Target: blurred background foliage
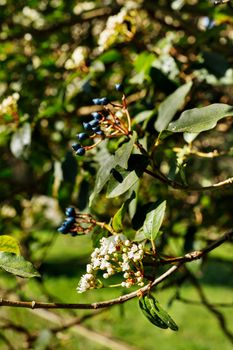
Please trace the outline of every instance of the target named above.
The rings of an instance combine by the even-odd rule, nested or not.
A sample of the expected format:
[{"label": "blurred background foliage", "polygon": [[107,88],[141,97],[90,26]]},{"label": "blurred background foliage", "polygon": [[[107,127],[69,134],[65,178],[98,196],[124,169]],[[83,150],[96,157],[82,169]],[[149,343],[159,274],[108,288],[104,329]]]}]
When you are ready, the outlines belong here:
[{"label": "blurred background foliage", "polygon": [[[23,254],[42,271],[42,281],[23,282],[2,272],[0,278],[2,295],[11,295],[12,291],[23,299],[36,298],[43,300],[54,300],[72,302],[109,298],[113,295],[113,290],[78,297],[75,290],[91,249],[91,242],[85,238],[58,237],[56,229],[64,217],[64,209],[70,204],[85,212],[90,211],[100,219],[108,221],[121,205],[124,198],[107,199],[102,193],[89,209],[88,201],[94,185],[96,172],[106,155],[103,148],[90,152],[83,158],[76,158],[70,149],[76,134],[82,130],[82,122],[90,119],[90,113],[97,109],[90,104],[93,97],[107,96],[113,100],[119,100],[119,95],[114,88],[116,83],[124,83],[134,127],[143,142],[152,144],[158,133],[154,127],[160,103],[180,86],[189,81],[193,81],[193,85],[184,105],[185,109],[205,106],[215,102],[233,105],[233,6],[231,1],[223,5],[216,6],[210,1],[183,0],[133,1],[110,0],[98,1],[29,0],[25,1],[0,0],[0,150],[1,154],[0,171],[0,234],[11,234],[19,240]],[[193,249],[198,249],[224,232],[232,228],[233,194],[232,186],[212,192],[189,192],[175,191],[145,175],[140,184],[136,214],[133,219],[134,229],[140,227],[149,204],[161,199],[166,199],[168,204],[163,239],[158,243],[167,255],[181,255]],[[224,344],[224,349],[230,349],[230,336],[216,328],[220,319],[213,321],[205,309],[201,311],[199,306],[183,304],[177,301],[172,309],[183,329],[179,335],[166,335],[141,321],[134,322],[135,305],[125,306],[125,312],[117,310],[101,315],[87,323],[89,327],[144,349],[149,349],[158,340],[162,349],[167,349],[177,341],[176,349],[218,349],[218,344]],[[226,118],[219,122],[215,129],[201,133],[193,142],[194,149],[210,156],[202,157],[187,153],[187,144],[180,133],[166,140],[157,148],[155,160],[164,173],[171,175],[179,168],[179,176],[185,177],[190,184],[207,186],[232,176],[233,164],[232,158],[233,148],[232,118]],[[206,287],[212,301],[232,301],[230,294],[232,271],[232,253],[229,247],[215,251],[205,263],[192,263],[192,270]],[[37,336],[27,339],[22,348],[49,349],[76,349],[76,341],[80,344],[78,348],[101,349],[105,347],[71,333],[41,332],[47,326],[35,316],[35,326],[32,330]],[[198,298],[188,282],[182,283],[182,272],[179,281],[175,281],[165,293],[164,302],[181,285],[188,298]],[[2,320],[9,318],[32,329],[26,320],[27,311],[1,310]],[[17,337],[12,340],[12,335],[17,333],[19,338],[25,333],[10,327],[1,332],[2,345],[10,348],[9,341],[19,349]],[[108,144],[109,153],[117,148],[117,140]],[[214,331],[204,334],[203,327]],[[148,341],[144,338],[148,327]],[[110,319],[114,327],[109,327]]]}]

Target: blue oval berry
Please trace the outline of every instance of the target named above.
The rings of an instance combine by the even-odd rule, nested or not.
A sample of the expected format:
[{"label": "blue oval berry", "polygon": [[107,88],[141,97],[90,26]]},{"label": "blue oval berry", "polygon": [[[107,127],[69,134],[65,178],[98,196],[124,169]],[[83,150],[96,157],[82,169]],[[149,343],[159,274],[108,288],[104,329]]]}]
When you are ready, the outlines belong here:
[{"label": "blue oval berry", "polygon": [[76,155],[83,156],[85,153],[85,149],[83,147],[79,148],[76,152]]},{"label": "blue oval berry", "polygon": [[72,147],[74,151],[78,151],[81,147],[81,145],[76,143],[71,145],[73,146]]},{"label": "blue oval berry", "polygon": [[57,231],[63,234],[67,234],[69,231],[68,227],[65,225],[63,224],[59,227],[58,227]]},{"label": "blue oval berry", "polygon": [[115,89],[120,92],[123,92],[123,85],[119,83],[117,84],[115,84]]},{"label": "blue oval berry", "polygon": [[99,126],[95,127],[94,128],[93,126],[92,131],[96,133],[101,130]]},{"label": "blue oval berry", "polygon": [[69,217],[75,217],[75,209],[72,207],[68,207],[65,212],[66,216]]},{"label": "blue oval berry", "polygon": [[75,223],[75,217],[71,216],[73,217],[67,217],[67,218],[64,223],[68,226],[67,227],[71,228],[70,227]]},{"label": "blue oval berry", "polygon": [[102,117],[98,112],[94,112],[90,114],[92,115],[94,119],[99,120],[103,119],[102,118]]},{"label": "blue oval berry", "polygon": [[89,135],[86,133],[79,133],[78,135],[77,133],[77,138],[81,141],[85,140],[89,138]]},{"label": "blue oval berry", "polygon": [[93,127],[95,127],[99,126],[99,121],[95,119],[94,119],[88,123],[91,125],[93,131]]},{"label": "blue oval berry", "polygon": [[99,98],[95,98],[91,100],[93,101],[92,102],[96,105],[100,105],[101,103],[100,104],[100,99]]},{"label": "blue oval berry", "polygon": [[92,128],[90,124],[86,122],[83,122],[83,126],[85,130],[90,131]]},{"label": "blue oval berry", "polygon": [[103,137],[105,136],[104,132],[102,130],[98,130],[94,132],[96,133],[96,134]]},{"label": "blue oval berry", "polygon": [[98,104],[102,105],[106,105],[110,103],[110,100],[106,97],[104,97],[100,99],[99,100],[100,103]]}]

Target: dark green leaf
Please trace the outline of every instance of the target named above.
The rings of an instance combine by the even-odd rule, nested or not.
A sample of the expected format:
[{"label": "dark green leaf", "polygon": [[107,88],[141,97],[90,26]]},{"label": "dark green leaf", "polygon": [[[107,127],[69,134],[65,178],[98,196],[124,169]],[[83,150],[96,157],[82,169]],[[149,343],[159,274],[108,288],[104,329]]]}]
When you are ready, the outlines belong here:
[{"label": "dark green leaf", "polygon": [[105,64],[111,63],[112,62],[116,62],[120,60],[122,56],[120,52],[117,50],[114,49],[110,50],[104,53],[100,56],[97,58]]},{"label": "dark green leaf", "polygon": [[178,329],[178,327],[175,322],[171,317],[161,306],[158,301],[154,298],[154,311],[163,322],[171,329],[175,331],[179,330]]},{"label": "dark green leaf", "polygon": [[161,319],[154,310],[155,309],[154,304],[154,300],[150,297],[146,295],[144,295],[140,298],[139,299],[139,306],[143,313],[150,322],[157,327],[164,329],[168,329],[168,325],[164,322]]},{"label": "dark green leaf", "polygon": [[115,163],[125,169],[127,169],[128,165],[128,160],[132,152],[134,144],[136,138],[136,134],[134,131],[133,134],[129,141],[128,141],[121,146],[115,153]]},{"label": "dark green leaf", "polygon": [[14,254],[6,252],[0,252],[0,268],[8,272],[21,277],[31,278],[32,277],[39,277],[40,275],[30,262],[26,261],[22,256],[18,256]]},{"label": "dark green leaf", "polygon": [[100,193],[100,192],[109,179],[112,170],[115,166],[116,165],[114,156],[108,156],[108,157],[103,164],[102,164],[97,173],[96,178],[95,186],[91,196],[90,195],[89,205],[91,206],[92,203],[97,194]]},{"label": "dark green leaf", "polygon": [[228,68],[229,70],[230,66],[228,62],[224,56],[217,52],[209,52],[207,51],[203,53],[203,56],[204,60],[203,65],[206,66],[209,72],[214,74],[215,76],[219,78],[224,76]]},{"label": "dark green leaf", "polygon": [[225,104],[213,104],[208,106],[200,108],[196,108],[184,111],[178,120],[169,124],[168,129],[173,132],[184,132],[197,133],[214,128],[219,120],[225,117],[233,115],[233,106]]},{"label": "dark green leaf", "polygon": [[190,90],[192,86],[192,82],[188,82],[188,83],[183,85],[165,99],[160,105],[158,111],[158,115],[157,119],[155,123],[155,129],[160,132],[163,131],[167,127],[169,123],[173,118],[178,110],[184,105],[185,99]]},{"label": "dark green leaf", "polygon": [[137,181],[139,177],[135,171],[121,171],[120,175],[122,176],[122,180],[121,182],[112,176],[108,186],[107,193],[107,198],[113,198],[117,196],[119,196],[129,190]]},{"label": "dark green leaf", "polygon": [[166,205],[166,201],[163,201],[158,207],[151,211],[146,215],[146,218],[143,225],[143,231],[146,238],[151,240],[155,240],[163,221],[165,213]]}]

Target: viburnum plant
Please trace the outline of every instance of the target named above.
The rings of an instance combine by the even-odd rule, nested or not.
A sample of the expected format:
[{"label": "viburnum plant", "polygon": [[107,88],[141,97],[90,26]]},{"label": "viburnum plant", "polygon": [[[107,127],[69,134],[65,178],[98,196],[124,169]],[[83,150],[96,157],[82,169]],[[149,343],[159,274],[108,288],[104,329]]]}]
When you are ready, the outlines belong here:
[{"label": "viburnum plant", "polygon": [[[190,185],[185,172],[187,158],[191,155],[208,158],[222,155],[222,151],[215,150],[206,153],[194,146],[194,141],[201,132],[213,129],[222,118],[231,117],[233,113],[233,107],[227,104],[218,103],[203,107],[184,110],[176,120],[172,121],[184,105],[193,83],[189,81],[177,89],[159,105],[154,126],[155,134],[147,132],[149,124],[153,120],[151,111],[144,111],[134,118],[131,114],[122,84],[116,84],[117,93],[122,94],[120,102],[111,101],[108,97],[94,98],[93,103],[96,107],[96,111],[91,113],[91,120],[83,122],[83,131],[77,134],[78,143],[72,144],[72,149],[78,157],[96,156],[103,151],[104,157],[96,174],[95,184],[89,200],[90,211],[84,212],[73,206],[66,208],[66,218],[57,230],[62,234],[69,234],[77,238],[81,235],[87,235],[93,240],[93,248],[85,272],[78,283],[77,292],[83,293],[93,289],[113,287],[122,288],[125,293],[116,299],[88,304],[50,303],[1,300],[0,305],[34,308],[59,308],[92,309],[104,308],[123,303],[133,298],[139,298],[139,306],[143,313],[152,324],[161,328],[169,328],[176,331],[178,327],[152,294],[153,289],[168,278],[182,266],[193,283],[197,283],[192,274],[185,265],[189,262],[202,258],[214,249],[233,237],[232,229],[210,241],[208,237],[203,240],[208,243],[198,250],[188,249],[189,240],[185,241],[184,255],[177,256],[170,243],[166,220],[166,207],[172,199],[162,192],[156,203],[150,203],[144,211],[137,208],[141,191],[145,191],[144,174],[157,183],[182,193],[212,191],[223,188],[233,183],[232,177],[213,184]],[[25,260],[21,254],[17,241],[12,237],[3,234],[0,238],[1,269],[21,277],[39,277],[40,275],[30,262]],[[104,190],[109,200],[121,198],[121,206],[108,221],[101,221],[93,208],[100,197],[103,198]],[[167,149],[166,141],[176,137],[176,133],[182,133],[185,145],[181,147],[172,146],[172,151],[175,155],[175,169],[165,169],[157,159],[161,157],[160,148]],[[224,154],[230,155],[232,151],[227,149]],[[172,266],[167,270],[163,269],[168,265]],[[144,126],[139,125],[143,122]]]},{"label": "viburnum plant", "polygon": [[[155,325],[162,328],[178,329],[177,325],[161,307],[158,302],[151,294],[152,287],[157,284],[158,271],[157,267],[161,265],[178,262],[171,270],[178,268],[180,264],[200,258],[215,246],[179,258],[173,257],[165,257],[158,244],[161,239],[161,229],[166,210],[166,201],[162,197],[158,205],[152,205],[146,213],[143,224],[138,230],[124,228],[124,221],[126,217],[132,220],[135,213],[136,199],[140,180],[144,173],[174,188],[187,191],[197,191],[210,190],[233,183],[231,178],[207,187],[193,187],[188,185],[181,172],[181,181],[164,174],[156,164],[155,156],[157,147],[168,137],[172,137],[174,133],[184,133],[184,139],[188,142],[188,146],[178,158],[177,164],[182,165],[186,156],[192,149],[192,142],[200,132],[213,128],[219,119],[232,115],[233,111],[232,106],[224,104],[213,104],[209,106],[184,111],[176,121],[171,122],[176,113],[184,103],[193,83],[189,82],[179,88],[160,105],[159,113],[155,125],[158,135],[153,144],[147,145],[145,139],[141,141],[129,112],[126,96],[122,84],[116,84],[116,90],[122,94],[121,103],[112,101],[107,97],[93,99],[94,105],[98,106],[98,111],[92,113],[92,120],[83,123],[84,132],[77,134],[78,143],[73,143],[72,148],[77,156],[84,156],[86,152],[95,148],[97,152],[101,143],[114,138],[119,138],[118,148],[106,160],[97,173],[95,187],[90,199],[90,206],[103,189],[107,187],[107,197],[112,198],[124,195],[124,201],[122,205],[109,222],[100,222],[92,214],[79,212],[75,207],[69,207],[66,211],[66,218],[58,229],[59,233],[75,236],[91,233],[95,246],[86,268],[86,273],[81,277],[77,289],[78,293],[83,293],[91,289],[107,287],[117,287],[130,288],[134,286],[138,287],[139,306],[148,319]],[[116,276],[121,279],[119,283],[113,283]]]}]

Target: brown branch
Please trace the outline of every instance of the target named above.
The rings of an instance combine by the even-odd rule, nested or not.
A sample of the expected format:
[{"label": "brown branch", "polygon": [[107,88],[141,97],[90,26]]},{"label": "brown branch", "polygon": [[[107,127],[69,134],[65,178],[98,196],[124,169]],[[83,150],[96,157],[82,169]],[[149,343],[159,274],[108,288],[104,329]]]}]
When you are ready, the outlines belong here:
[{"label": "brown branch", "polygon": [[165,175],[160,172],[155,173],[151,171],[146,169],[144,172],[157,179],[171,187],[178,190],[189,191],[196,191],[198,192],[211,191],[224,187],[228,185],[232,185],[233,183],[233,177],[231,177],[227,179],[209,186],[197,186],[185,185],[169,179]]},{"label": "brown branch", "polygon": [[82,323],[86,320],[93,317],[98,315],[104,311],[106,311],[103,309],[101,309],[93,313],[85,314],[84,316],[75,318],[67,323],[61,326],[54,328],[51,329],[52,334],[53,333],[57,333],[63,331],[76,325],[80,325]]},{"label": "brown branch", "polygon": [[173,266],[168,270],[152,282],[141,288],[135,291],[119,297],[117,298],[101,302],[81,304],[61,303],[46,303],[34,301],[13,301],[0,298],[0,306],[17,307],[35,309],[41,308],[44,309],[98,309],[103,308],[110,307],[117,304],[121,304],[127,301],[136,297],[140,294],[144,293],[148,291],[165,280],[181,267],[184,263],[198,259],[199,259],[225,242],[233,239],[233,230],[226,233],[221,237],[212,243],[202,250],[189,253],[182,257],[177,258],[178,260],[174,261],[175,257],[173,260],[167,260],[166,263],[171,263],[178,262],[178,264]]},{"label": "brown branch", "polygon": [[167,259],[162,259],[157,262],[156,263],[164,265],[174,263],[183,263],[199,259],[201,258],[209,252],[214,249],[221,245],[223,242],[228,241],[232,241],[233,239],[233,230],[231,230],[227,232],[222,236],[214,241],[205,248],[203,250],[195,251],[185,254],[184,256],[171,258]]},{"label": "brown branch", "polygon": [[[164,175],[164,174],[157,168],[152,171],[148,169],[144,169],[144,172],[156,179],[157,179],[163,183],[166,184],[171,187],[178,190],[189,191],[196,191],[198,192],[211,191],[224,187],[228,185],[232,185],[233,183],[233,177],[231,177],[227,179],[209,186],[196,186],[186,185],[173,180],[171,180]],[[143,155],[148,155],[147,151],[145,150],[141,144],[137,141],[135,145]]]}]

